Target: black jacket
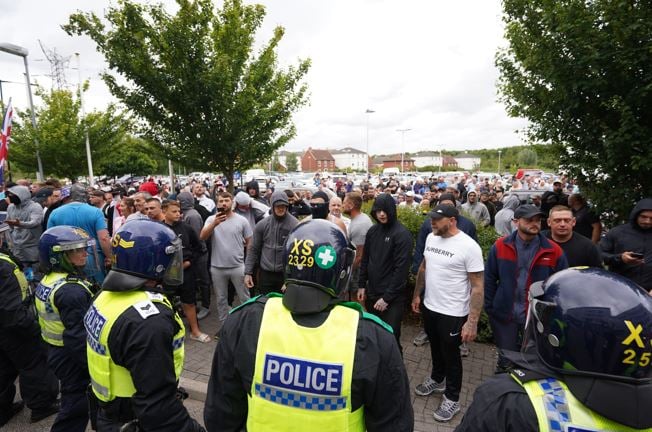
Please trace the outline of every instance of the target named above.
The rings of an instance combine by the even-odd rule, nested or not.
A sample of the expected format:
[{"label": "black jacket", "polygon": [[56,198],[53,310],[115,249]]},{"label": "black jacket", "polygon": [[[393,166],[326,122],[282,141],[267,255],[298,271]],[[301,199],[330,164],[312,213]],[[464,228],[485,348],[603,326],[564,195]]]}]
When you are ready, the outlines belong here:
[{"label": "black jacket", "polygon": [[[21,288],[18,281],[14,275],[14,266],[4,260],[0,260],[0,329],[11,329],[15,327],[25,327],[30,326],[35,322],[35,318],[33,314],[23,302]],[[21,265],[19,260],[13,258],[14,262],[20,270]],[[0,253],[8,254],[5,251],[0,251]]]},{"label": "black jacket", "polygon": [[[599,245],[604,263],[609,266],[609,270],[622,275],[634,281],[648,291],[652,290],[652,229],[644,230],[637,223],[637,217],[643,210],[652,210],[652,198],[645,198],[638,202],[630,214],[629,222],[615,227],[608,232],[601,240]],[[632,265],[624,264],[621,259],[621,254],[626,251],[643,253],[645,261],[644,265]]]},{"label": "black jacket", "polygon": [[172,225],[165,225],[173,230],[182,241],[183,253],[183,261],[190,261],[191,263],[204,253],[203,250],[202,245],[196,232],[187,224],[181,221],[179,221]]},{"label": "black jacket", "polygon": [[[363,405],[366,430],[370,432],[411,432],[413,428],[413,412],[408,378],[393,335],[376,323],[360,318],[358,326],[352,380],[352,396],[351,405],[353,412]],[[260,297],[255,301],[231,313],[221,329],[219,343],[215,352],[204,411],[205,426],[209,432],[232,432],[244,430],[248,409],[248,394],[251,390],[259,335],[266,297]],[[328,311],[317,314],[293,316],[299,325],[313,328],[322,324],[329,315]]]},{"label": "black jacket", "polygon": [[175,374],[172,345],[173,339],[179,328],[171,309],[159,303],[153,303],[160,313],[143,318],[132,306],[126,309],[116,320],[109,334],[108,345],[113,361],[118,365],[125,367],[130,373],[137,392],[130,398],[117,398],[109,403],[99,403],[111,419],[127,421],[137,417],[143,430],[166,432],[192,432],[201,430],[197,424],[190,416],[180,400],[176,398],[177,382]]},{"label": "black jacket", "polygon": [[74,362],[80,367],[87,369],[86,342],[86,332],[83,321],[85,315],[92,302],[92,295],[78,283],[72,282],[67,282],[56,291],[53,300],[54,305],[58,308],[62,323],[64,324],[63,339],[64,344],[63,350],[67,359]]},{"label": "black jacket", "polygon": [[372,216],[377,222],[376,211],[383,210],[388,216],[388,222],[384,224],[378,223],[371,227],[366,234],[365,249],[360,266],[359,287],[366,288],[366,295],[371,301],[382,297],[384,301],[390,304],[395,301],[405,300],[407,296],[405,289],[412,257],[413,243],[412,235],[397,219],[396,205],[391,195],[382,193],[376,199],[372,208]]}]

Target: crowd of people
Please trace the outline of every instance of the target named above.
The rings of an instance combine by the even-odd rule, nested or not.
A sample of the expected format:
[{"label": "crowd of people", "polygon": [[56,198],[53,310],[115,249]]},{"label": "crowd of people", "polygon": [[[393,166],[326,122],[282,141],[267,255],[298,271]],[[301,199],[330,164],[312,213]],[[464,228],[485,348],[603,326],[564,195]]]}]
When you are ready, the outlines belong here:
[{"label": "crowd of people", "polygon": [[[54,179],[34,185],[25,180],[6,186],[1,209],[7,216],[0,228],[2,285],[0,295],[0,426],[8,422],[24,405],[14,401],[14,381],[20,376],[21,394],[35,422],[58,412],[52,431],[84,431],[89,420],[96,430],[117,431],[126,423],[145,430],[203,431],[182,406],[183,393],[176,385],[183,363],[184,336],[203,344],[218,340],[204,418],[207,430],[279,430],[285,415],[296,426],[318,410],[331,412],[314,423],[321,430],[340,430],[403,431],[413,430],[413,419],[400,339],[402,322],[409,309],[423,317],[424,330],[413,343],[430,345],[432,369],[413,390],[417,395],[443,394],[433,418],[446,423],[461,411],[459,397],[463,382],[463,357],[469,353],[468,343],[476,339],[481,312],[486,311],[498,352],[495,374],[509,376],[528,366],[515,353],[525,347],[549,368],[545,373],[565,385],[563,357],[591,347],[549,354],[566,341],[541,342],[544,326],[551,335],[549,318],[533,307],[551,296],[563,303],[580,270],[602,287],[613,272],[614,286],[633,300],[652,290],[652,198],[635,203],[628,222],[607,231],[573,182],[564,177],[505,179],[469,175],[405,179],[334,180],[315,174],[313,188],[281,189],[268,182],[264,195],[255,180],[229,192],[227,179],[193,179],[187,186],[173,190],[152,178],[140,185],[87,187],[79,184],[65,185]],[[636,386],[652,374],[643,360],[629,370],[594,369],[577,359],[576,369]],[[399,219],[400,207],[427,216],[415,238]],[[484,258],[476,234],[480,227],[493,227],[499,237]],[[201,330],[200,321],[209,314],[214,300],[220,325],[213,337]],[[567,386],[579,401],[613,422],[629,424],[586,397],[579,398],[571,385]],[[472,409],[459,430],[471,430],[484,422],[482,409]],[[645,317],[628,323],[652,334],[652,308],[644,304]],[[480,401],[486,404],[493,389],[482,387]],[[524,392],[534,401],[534,391],[522,380]],[[535,424],[541,410],[537,410],[524,424]],[[409,273],[417,278],[414,290],[408,289]],[[373,201],[369,215],[362,211],[365,201]],[[375,380],[392,376],[382,389]],[[645,416],[635,426],[652,426]],[[359,369],[366,360],[376,366]],[[523,200],[522,190],[535,191]],[[331,366],[341,360],[344,370]]]}]

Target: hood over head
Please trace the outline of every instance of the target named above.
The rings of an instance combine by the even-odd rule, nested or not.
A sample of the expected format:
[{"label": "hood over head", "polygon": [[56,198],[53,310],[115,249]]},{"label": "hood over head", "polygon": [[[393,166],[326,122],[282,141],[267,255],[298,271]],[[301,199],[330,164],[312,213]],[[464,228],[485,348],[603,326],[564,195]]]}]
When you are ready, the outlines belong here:
[{"label": "hood over head", "polygon": [[520,205],[520,200],[518,196],[516,195],[509,195],[504,199],[503,204],[503,209],[507,209],[514,210]]},{"label": "hood over head", "polygon": [[181,210],[187,210],[193,208],[194,208],[194,198],[191,193],[187,192],[182,192],[177,195],[177,199],[179,202]]},{"label": "hood over head", "polygon": [[280,204],[289,207],[289,201],[287,196],[285,192],[280,190],[279,191],[275,191],[272,195],[271,200],[271,206],[273,207]]},{"label": "hood over head", "polygon": [[31,194],[29,189],[27,186],[15,185],[17,186],[13,186],[8,189],[11,193],[15,195],[20,199],[21,203],[25,203],[31,199]]},{"label": "hood over head", "polygon": [[397,219],[396,204],[393,197],[389,194],[385,193],[380,193],[376,198],[372,207],[371,215],[376,222],[379,220],[376,217],[376,212],[380,210],[384,211],[388,217],[388,221],[387,225],[392,225]]},{"label": "hood over head", "polygon": [[652,210],[652,198],[643,198],[635,205],[634,209],[630,212],[629,222],[634,228],[641,229],[637,222],[637,218],[642,211]]},{"label": "hood over head", "polygon": [[253,180],[251,181],[246,183],[245,188],[245,189],[248,194],[250,189],[255,189],[256,193],[255,192],[255,197],[259,197],[260,195],[259,185],[257,181]]}]

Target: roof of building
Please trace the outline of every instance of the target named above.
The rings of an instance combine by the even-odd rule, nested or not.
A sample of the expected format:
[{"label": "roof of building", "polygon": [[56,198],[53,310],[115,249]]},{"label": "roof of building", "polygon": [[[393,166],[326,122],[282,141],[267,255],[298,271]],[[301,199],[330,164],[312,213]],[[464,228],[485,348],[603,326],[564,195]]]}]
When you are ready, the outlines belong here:
[{"label": "roof of building", "polygon": [[349,154],[353,153],[360,154],[366,154],[366,153],[357,149],[350,147],[346,147],[341,149],[330,150],[331,155],[338,154]]},{"label": "roof of building", "polygon": [[309,149],[305,152],[311,152],[315,159],[315,160],[324,161],[324,160],[329,161],[334,161],[334,159],[332,155],[328,150],[324,150],[308,148]]}]

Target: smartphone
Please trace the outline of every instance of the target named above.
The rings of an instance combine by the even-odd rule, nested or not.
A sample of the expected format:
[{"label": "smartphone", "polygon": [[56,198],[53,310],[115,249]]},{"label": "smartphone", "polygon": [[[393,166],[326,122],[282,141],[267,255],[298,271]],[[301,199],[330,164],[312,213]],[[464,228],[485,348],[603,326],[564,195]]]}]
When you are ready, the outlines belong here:
[{"label": "smartphone", "polygon": [[632,257],[637,259],[641,259],[644,258],[644,254],[635,252],[631,252],[630,255]]},{"label": "smartphone", "polygon": [[218,208],[217,214],[220,215],[221,215],[226,213],[225,209],[221,208]]}]

